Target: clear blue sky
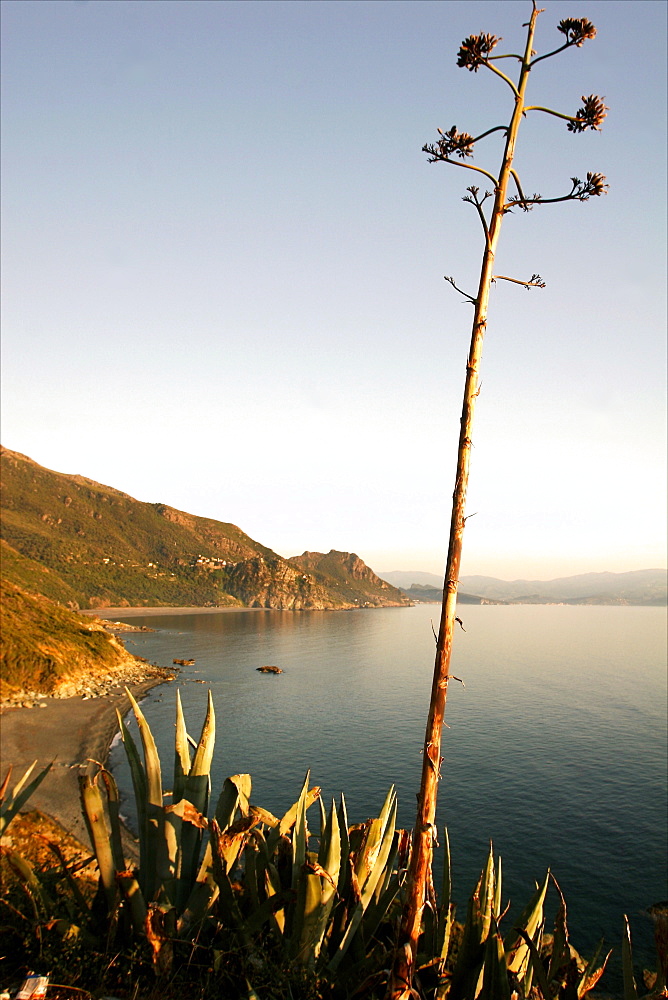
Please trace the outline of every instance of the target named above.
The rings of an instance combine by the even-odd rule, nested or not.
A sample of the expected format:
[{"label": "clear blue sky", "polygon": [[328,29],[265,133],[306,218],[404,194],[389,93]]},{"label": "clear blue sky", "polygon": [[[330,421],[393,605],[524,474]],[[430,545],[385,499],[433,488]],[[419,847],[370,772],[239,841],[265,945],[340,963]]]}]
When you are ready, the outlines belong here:
[{"label": "clear blue sky", "polygon": [[[461,200],[474,175],[443,164],[428,165],[420,147],[451,125],[475,134],[509,119],[511,91],[489,72],[456,69],[456,53],[464,36],[482,31],[504,36],[498,51],[518,51],[531,7],[527,0],[496,2],[299,2],[4,1],[3,15],[3,444],[61,472],[82,474],[143,499],[234,523],[283,555],[334,548],[357,552],[376,569],[443,570],[471,308],[442,279],[451,274],[462,288],[475,289],[482,243],[475,211]],[[619,571],[665,565],[665,3],[546,0],[535,43],[540,53],[559,45],[558,20],[585,15],[598,27],[598,38],[535,67],[527,99],[575,114],[582,95],[601,94],[611,109],[602,133],[571,134],[557,119],[532,113],[520,132],[517,165],[527,191],[558,196],[589,169],[608,175],[607,197],[506,216],[498,260],[498,272],[525,278],[538,271],[548,283],[542,293],[499,282],[492,295],[476,427],[463,572],[544,578],[592,570]],[[496,171],[501,143],[495,137],[479,146],[475,162]]]}]

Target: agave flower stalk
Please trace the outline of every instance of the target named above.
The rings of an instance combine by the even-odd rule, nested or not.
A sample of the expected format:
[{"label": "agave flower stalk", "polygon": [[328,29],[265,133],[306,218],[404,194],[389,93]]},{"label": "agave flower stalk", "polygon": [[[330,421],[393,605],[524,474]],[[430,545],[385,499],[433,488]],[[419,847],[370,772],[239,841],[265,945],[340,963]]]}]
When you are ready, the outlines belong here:
[{"label": "agave flower stalk", "polygon": [[[479,373],[492,282],[503,279],[531,288],[545,286],[539,274],[525,280],[494,274],[496,252],[504,216],[515,206],[527,211],[539,204],[573,200],[583,201],[606,192],[605,178],[601,174],[589,173],[585,181],[571,177],[571,190],[559,197],[526,196],[513,163],[520,124],[529,111],[540,111],[566,120],[571,133],[600,128],[607,108],[595,94],[583,99],[583,107],[574,115],[565,115],[550,109],[526,104],[525,93],[532,68],[542,60],[595,36],[595,27],[584,18],[563,20],[557,28],[567,40],[557,49],[537,57],[533,50],[533,40],[539,11],[534,0],[523,55],[492,55],[499,38],[485,34],[467,37],[459,50],[458,65],[476,73],[479,68],[489,69],[510,87],[515,102],[509,125],[495,126],[476,138],[455,128],[440,133],[439,141],[422,147],[432,162],[441,161],[469,169],[492,184],[494,190],[480,194],[479,188],[471,186],[465,199],[475,207],[484,233],[484,250],[476,295],[464,293],[475,308],[467,363],[441,615],[424,748],[421,781],[401,929],[387,995],[392,1000],[410,997],[424,904],[431,875],[438,784],[441,767],[441,738],[448,688],[464,530],[474,412],[480,384]],[[505,145],[498,175],[469,162],[477,142],[493,133],[505,132]],[[519,62],[519,74],[517,84],[494,63],[501,58]],[[445,279],[461,292],[451,277]],[[515,193],[509,196],[511,182]]]}]

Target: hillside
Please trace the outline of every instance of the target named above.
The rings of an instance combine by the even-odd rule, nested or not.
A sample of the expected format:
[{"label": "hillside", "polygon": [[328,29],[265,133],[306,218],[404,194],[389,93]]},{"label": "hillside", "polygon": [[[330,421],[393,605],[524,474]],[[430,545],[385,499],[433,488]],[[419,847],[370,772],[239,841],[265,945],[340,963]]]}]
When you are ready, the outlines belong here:
[{"label": "hillside", "polygon": [[25,696],[25,692],[67,695],[79,691],[89,683],[118,684],[130,682],[136,676],[144,679],[153,673],[164,673],[136,660],[115,637],[109,634],[99,622],[89,620],[40,596],[29,594],[3,579],[0,583],[0,596],[2,603],[2,643],[0,647],[0,697],[5,701]]},{"label": "hillside", "polygon": [[363,579],[329,579],[326,572],[312,573],[250,538],[235,525],[185,513],[161,503],[143,503],[115,489],[76,475],[67,475],[45,469],[24,455],[2,448],[2,571],[7,580],[73,608],[115,606],[250,606],[283,609],[336,609],[409,603],[399,591],[379,580],[376,591]]}]

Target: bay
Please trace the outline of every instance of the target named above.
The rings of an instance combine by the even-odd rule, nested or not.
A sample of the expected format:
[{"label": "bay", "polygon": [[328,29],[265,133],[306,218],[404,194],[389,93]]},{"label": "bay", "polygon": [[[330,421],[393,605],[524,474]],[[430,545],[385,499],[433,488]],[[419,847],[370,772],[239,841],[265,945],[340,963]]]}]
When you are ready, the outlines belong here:
[{"label": "bay", "polygon": [[[647,907],[667,897],[666,613],[664,608],[564,606],[465,606],[460,611],[466,631],[458,630],[451,671],[465,683],[450,682],[437,824],[450,830],[455,897],[461,917],[492,840],[504,866],[504,898],[511,901],[511,916],[521,908],[549,866],[567,897],[572,941],[586,954],[603,935],[610,946],[619,945],[623,912],[631,918],[637,958],[654,967]],[[226,775],[248,771],[253,777],[253,802],[281,815],[295,800],[307,769],[327,800],[345,793],[351,823],[376,815],[391,783],[398,788],[400,826],[412,826],[433,663],[437,605],[339,612],[217,611],[158,615],[129,613],[119,619],[157,629],[155,633],[135,633],[125,638],[129,650],[167,667],[175,659],[196,659],[174,682],[152,690],[142,706],[156,737],[163,764],[165,787],[170,787],[173,754],[175,687],[179,687],[190,734],[198,737],[210,687],[216,708],[217,734],[212,780],[214,802]],[[122,748],[116,746],[110,759],[124,798],[124,810],[132,819],[131,783]],[[285,671],[279,676],[257,673],[261,665],[276,665]]]}]

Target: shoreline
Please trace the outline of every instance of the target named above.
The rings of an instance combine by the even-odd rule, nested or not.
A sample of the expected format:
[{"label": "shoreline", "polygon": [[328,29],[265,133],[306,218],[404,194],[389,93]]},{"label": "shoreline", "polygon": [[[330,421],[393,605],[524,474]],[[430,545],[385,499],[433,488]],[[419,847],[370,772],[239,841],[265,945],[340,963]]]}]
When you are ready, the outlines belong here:
[{"label": "shoreline", "polygon": [[237,607],[231,606],[217,607],[181,606],[171,607],[159,606],[157,607],[116,607],[79,609],[76,613],[90,617],[99,618],[106,621],[113,617],[120,617],[157,616],[213,613],[248,612],[265,612],[275,610],[266,608],[252,607]]}]

